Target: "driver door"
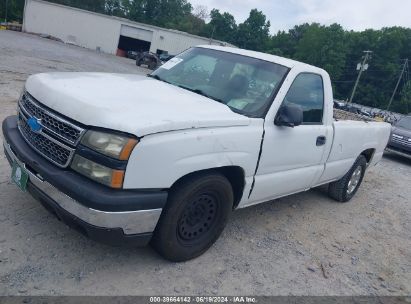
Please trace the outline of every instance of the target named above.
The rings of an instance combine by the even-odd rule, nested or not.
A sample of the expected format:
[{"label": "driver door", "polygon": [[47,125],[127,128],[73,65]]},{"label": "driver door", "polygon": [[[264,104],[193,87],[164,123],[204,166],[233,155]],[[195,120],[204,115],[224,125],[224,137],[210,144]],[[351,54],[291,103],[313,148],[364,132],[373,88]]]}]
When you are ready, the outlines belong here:
[{"label": "driver door", "polygon": [[310,73],[301,73],[295,78],[282,103],[290,103],[300,106],[303,110],[303,124],[294,128],[282,126],[276,126],[272,120],[265,120],[265,132],[261,157],[256,175],[254,188],[250,197],[250,204],[266,201],[290,194],[309,189],[322,173],[324,168],[323,160],[327,145],[328,128],[323,124],[324,102],[324,84],[321,75]]}]

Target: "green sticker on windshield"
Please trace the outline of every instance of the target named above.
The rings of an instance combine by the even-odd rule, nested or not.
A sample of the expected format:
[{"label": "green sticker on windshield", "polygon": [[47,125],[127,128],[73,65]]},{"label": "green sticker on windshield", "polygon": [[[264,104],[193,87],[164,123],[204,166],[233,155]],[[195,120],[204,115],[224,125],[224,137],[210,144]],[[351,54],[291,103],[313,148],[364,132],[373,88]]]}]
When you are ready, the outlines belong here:
[{"label": "green sticker on windshield", "polygon": [[183,61],[183,59],[175,57],[175,58],[170,59],[170,60],[160,67],[163,69],[169,70]]}]

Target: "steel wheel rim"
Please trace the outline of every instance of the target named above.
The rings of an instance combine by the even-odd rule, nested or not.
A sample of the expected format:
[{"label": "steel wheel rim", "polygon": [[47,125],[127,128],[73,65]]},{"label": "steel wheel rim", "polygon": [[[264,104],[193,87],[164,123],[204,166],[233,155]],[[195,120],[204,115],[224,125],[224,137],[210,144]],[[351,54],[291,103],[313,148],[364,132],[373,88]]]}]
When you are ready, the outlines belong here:
[{"label": "steel wheel rim", "polygon": [[359,166],[354,171],[349,181],[347,189],[347,194],[351,194],[355,191],[358,186],[361,179],[362,173],[362,168],[363,167]]},{"label": "steel wheel rim", "polygon": [[196,198],[191,202],[187,205],[183,213],[180,217],[178,221],[177,231],[179,239],[185,242],[191,242],[196,240],[200,238],[208,232],[213,227],[217,217],[218,209],[218,202],[216,198],[208,194],[202,194]]}]

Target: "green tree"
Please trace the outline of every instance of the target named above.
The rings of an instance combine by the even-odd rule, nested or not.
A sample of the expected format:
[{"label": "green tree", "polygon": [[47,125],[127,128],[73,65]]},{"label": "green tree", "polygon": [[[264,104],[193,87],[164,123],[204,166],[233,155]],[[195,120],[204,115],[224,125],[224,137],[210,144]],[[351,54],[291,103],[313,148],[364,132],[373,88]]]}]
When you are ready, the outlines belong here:
[{"label": "green tree", "polygon": [[176,29],[196,35],[203,35],[206,25],[205,21],[201,18],[195,16],[191,14],[188,14],[188,15],[181,19],[175,26]]},{"label": "green tree", "polygon": [[105,13],[105,9],[106,1],[104,0],[49,0],[47,1],[51,2],[68,6],[70,6],[82,9],[96,12],[101,13]]},{"label": "green tree", "polygon": [[[351,94],[358,73],[357,64],[362,61],[363,51],[368,50],[373,51],[372,57],[369,63],[369,69],[363,74],[356,93],[354,102],[385,109],[391,96],[402,67],[402,59],[411,58],[411,29],[398,27],[385,28],[381,30],[367,30],[360,32],[346,31],[338,24],[327,26],[316,24],[302,24],[293,28],[287,32],[281,31],[271,38],[267,52],[291,58],[321,67],[328,71],[333,82],[334,96],[340,99],[348,99]],[[407,93],[403,93],[402,85],[395,96],[392,109],[405,113],[407,112]]]},{"label": "green tree", "polygon": [[346,61],[347,45],[345,32],[341,26],[336,24],[326,27],[315,23],[305,29],[304,33],[295,48],[295,53],[294,57],[299,60],[322,68],[328,71],[334,79],[339,79],[344,69]]},{"label": "green tree", "polygon": [[24,7],[24,0],[8,0],[8,2],[5,0],[0,0],[0,21],[5,21],[6,15],[6,1],[7,3],[7,21],[10,22],[14,21],[21,22],[22,22],[23,11]]},{"label": "green tree", "polygon": [[[326,26],[315,23],[311,24],[306,23],[295,26],[287,31],[281,31],[271,36],[269,32],[270,23],[262,12],[255,9],[251,10],[249,18],[238,26],[232,14],[213,9],[208,17],[208,9],[203,6],[194,10],[191,4],[186,0],[49,0],[49,1],[101,13],[123,17],[139,22],[180,30],[194,34],[229,42],[243,48],[274,54],[294,59],[321,67],[328,71],[332,79],[335,97],[341,99],[347,99],[351,94],[355,80],[358,74],[357,65],[362,59],[364,49],[373,51],[368,70],[363,74],[356,93],[354,101],[362,104],[386,109],[402,68],[403,60],[407,58],[411,59],[411,28],[392,27],[375,30],[370,29],[361,32],[347,31],[337,24]],[[405,113],[411,111],[411,84],[406,81],[402,81],[392,105],[392,109]],[[24,0],[8,0],[8,20],[22,21]],[[0,18],[5,19],[5,0],[0,0]],[[407,73],[403,80],[410,80]]]},{"label": "green tree", "polygon": [[270,35],[269,35],[270,23],[266,18],[264,14],[256,9],[252,9],[247,20],[243,23],[238,26],[238,30],[236,36],[235,42],[239,47],[252,50],[259,51],[264,51],[268,49],[269,43]]},{"label": "green tree", "polygon": [[305,33],[310,26],[307,22],[304,24],[295,26],[287,32],[285,31],[280,31],[275,35],[271,37],[269,45],[268,52],[277,55],[293,58],[296,51],[296,48],[299,42],[304,36]]},{"label": "green tree", "polygon": [[205,28],[203,34],[208,37],[224,41],[230,42],[234,42],[236,34],[237,29],[237,25],[234,16],[226,12],[222,13],[217,9],[213,9],[210,14],[211,19]]},{"label": "green tree", "polygon": [[[353,78],[357,75],[354,67],[361,59],[362,50],[372,50],[373,52],[369,68],[363,75],[354,101],[362,104],[385,109],[387,106],[402,68],[401,59],[407,58],[411,58],[411,51],[408,47],[409,36],[411,35],[410,29],[406,29],[397,27],[393,27],[380,30],[368,30],[358,33],[350,32],[351,39],[350,52],[346,66],[351,71],[355,71],[355,75],[347,75]],[[394,97],[393,108],[394,110],[400,99],[399,93]],[[345,88],[346,95],[348,95],[352,88]],[[400,107],[402,112],[406,109]]]},{"label": "green tree", "polygon": [[105,13],[112,16],[123,17],[127,16],[126,15],[122,1],[123,0],[106,0],[105,5]]},{"label": "green tree", "polygon": [[158,26],[171,28],[174,29],[189,28],[187,29],[193,28],[188,24],[192,18],[192,7],[190,3],[185,0],[124,0],[123,6],[126,13],[126,17],[132,20]]},{"label": "green tree", "polygon": [[145,20],[145,13],[144,6],[146,2],[146,0],[127,0],[123,3],[126,16],[128,18],[131,20],[139,22],[144,22]]},{"label": "green tree", "polygon": [[408,81],[404,83],[404,87],[401,93],[401,98],[399,104],[398,102],[398,106],[396,105],[394,105],[394,110],[396,109],[400,112],[407,114],[411,114],[411,80],[408,80]]}]

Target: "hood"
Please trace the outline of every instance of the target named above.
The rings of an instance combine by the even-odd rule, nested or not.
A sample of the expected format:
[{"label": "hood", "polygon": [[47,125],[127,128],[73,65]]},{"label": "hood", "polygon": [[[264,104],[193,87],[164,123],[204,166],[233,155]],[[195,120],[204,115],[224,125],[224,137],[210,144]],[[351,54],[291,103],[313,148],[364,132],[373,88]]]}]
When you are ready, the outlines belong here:
[{"label": "hood", "polygon": [[233,112],[225,105],[200,95],[160,81],[143,76],[120,74],[94,73],[47,73],[34,75],[28,78],[26,85],[26,90],[41,103],[61,114],[85,125],[99,127],[121,131],[140,136],[162,132],[195,128],[240,126],[250,124],[250,118]]}]

